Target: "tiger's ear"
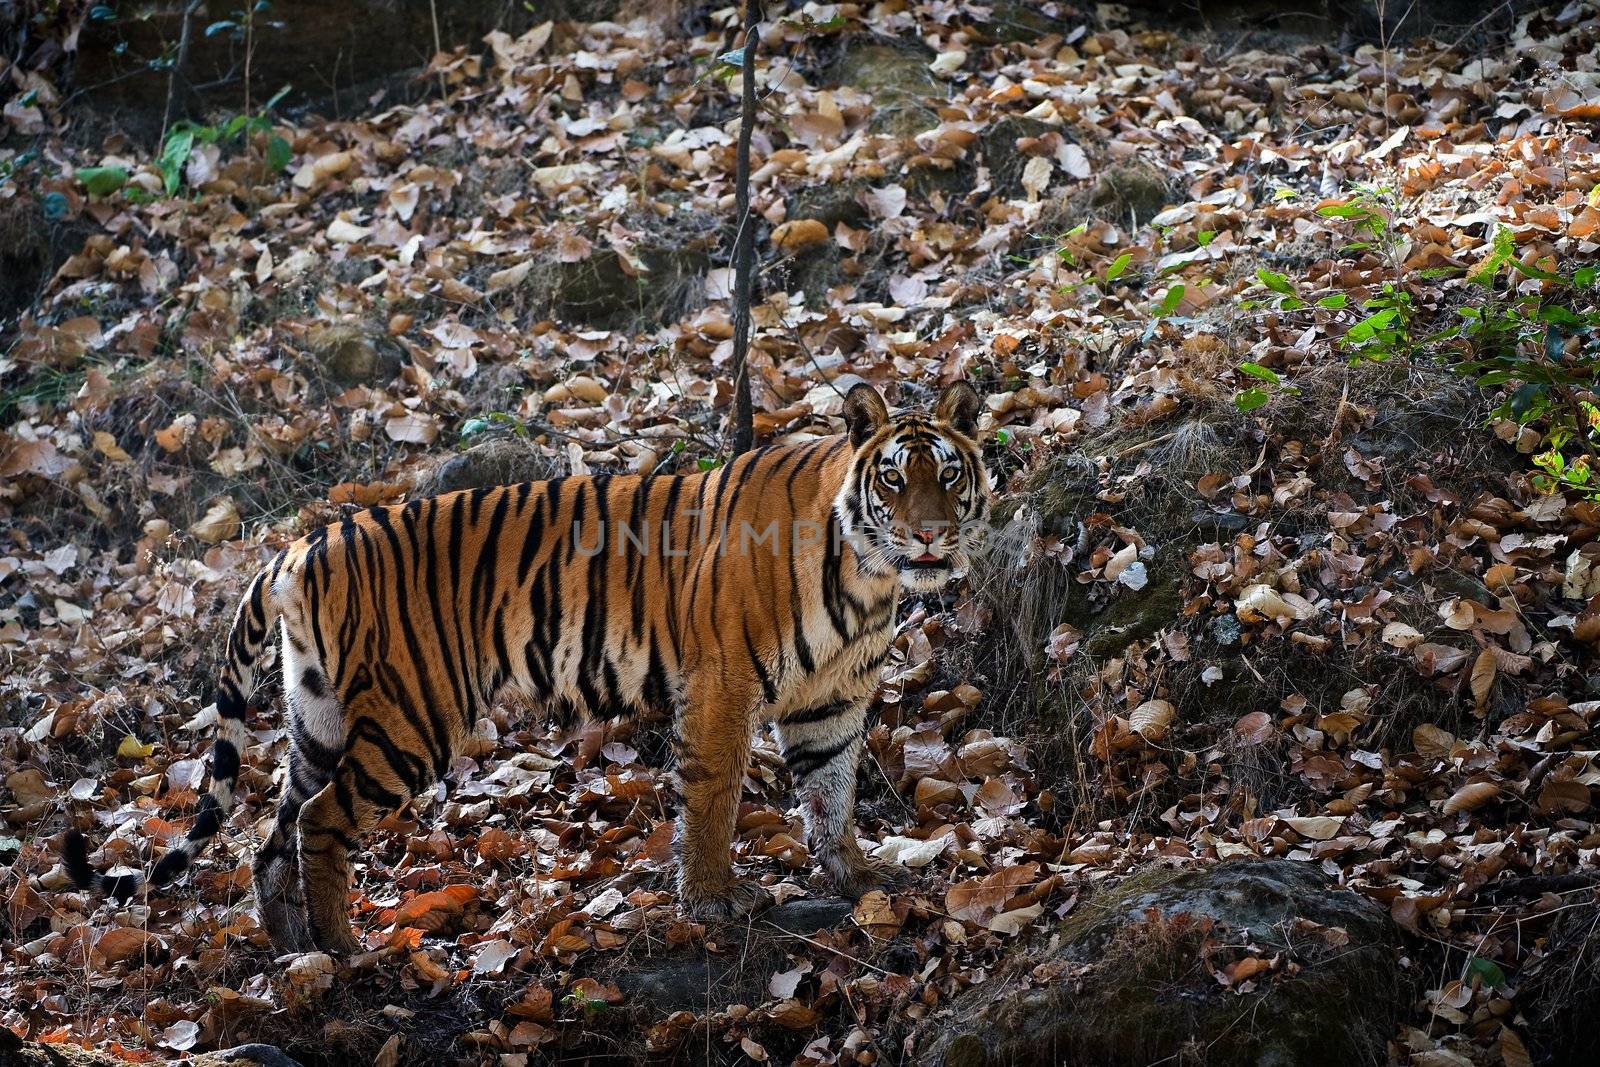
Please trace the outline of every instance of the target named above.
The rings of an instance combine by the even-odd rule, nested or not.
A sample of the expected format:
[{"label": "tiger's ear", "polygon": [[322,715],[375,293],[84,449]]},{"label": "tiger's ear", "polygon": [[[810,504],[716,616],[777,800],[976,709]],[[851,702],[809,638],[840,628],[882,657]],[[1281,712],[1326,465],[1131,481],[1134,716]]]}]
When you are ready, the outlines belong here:
[{"label": "tiger's ear", "polygon": [[844,400],[843,414],[849,429],[850,440],[854,446],[860,447],[867,441],[888,421],[889,415],[886,404],[876,387],[866,382],[860,382],[850,389]]},{"label": "tiger's ear", "polygon": [[975,437],[978,417],[982,407],[982,401],[973,387],[965,381],[958,381],[946,387],[939,396],[934,409],[935,418],[947,424],[968,437]]}]

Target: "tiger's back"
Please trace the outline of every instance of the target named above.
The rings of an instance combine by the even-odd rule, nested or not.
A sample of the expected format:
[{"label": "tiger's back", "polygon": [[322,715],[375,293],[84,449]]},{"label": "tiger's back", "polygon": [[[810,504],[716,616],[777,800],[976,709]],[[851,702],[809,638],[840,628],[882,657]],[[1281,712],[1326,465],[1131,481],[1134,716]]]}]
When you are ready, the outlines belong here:
[{"label": "tiger's back", "polygon": [[751,454],[727,468],[684,476],[586,476],[474,490],[355,513],[300,540],[273,563],[265,590],[287,636],[285,682],[314,698],[331,691],[349,706],[371,691],[400,710],[420,700],[436,713],[433,718],[408,718],[426,752],[448,754],[474,725],[466,717],[507,688],[565,715],[611,717],[647,710],[670,711],[682,686],[683,666],[717,654],[730,635],[737,652],[762,663],[772,687],[765,700],[777,716],[783,683],[810,675],[863,635],[889,626],[896,599],[892,581],[870,599],[846,593],[841,580],[817,580],[846,564],[836,549],[829,472],[847,450],[841,437]]}]

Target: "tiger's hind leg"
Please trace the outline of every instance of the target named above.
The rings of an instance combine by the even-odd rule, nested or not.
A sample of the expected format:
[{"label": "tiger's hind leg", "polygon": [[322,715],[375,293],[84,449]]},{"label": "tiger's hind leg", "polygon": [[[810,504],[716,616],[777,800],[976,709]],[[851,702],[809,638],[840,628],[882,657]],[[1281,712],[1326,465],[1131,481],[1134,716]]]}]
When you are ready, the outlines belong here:
[{"label": "tiger's hind leg", "polygon": [[792,713],[777,726],[783,756],[794,777],[811,850],[842,895],[855,900],[869,890],[904,877],[904,870],[897,865],[866,856],[857,843],[853,820],[857,773],[865,732],[866,701],[833,703]]},{"label": "tiger's hind leg", "polygon": [[284,644],[285,701],[289,712],[290,747],[282,793],[272,830],[253,860],[253,880],[258,916],[273,945],[284,952],[303,952],[313,948],[302,891],[297,820],[304,804],[330,782],[344,747],[343,713],[338,701],[328,692],[324,676],[304,643],[290,635],[286,624]]},{"label": "tiger's hind leg", "polygon": [[338,763],[338,751],[323,748],[303,735],[291,743],[286,779],[271,833],[253,859],[253,878],[258,916],[274,946],[285,952],[303,952],[313,948],[302,894],[297,820],[304,804],[327,784]]},{"label": "tiger's hind leg", "polygon": [[305,804],[298,816],[301,885],[312,939],[318,948],[334,954],[351,954],[362,950],[348,923],[348,901],[351,877],[350,851],[386,815],[397,810],[434,780],[430,766],[414,753],[431,751],[427,742],[394,736],[376,719],[362,715],[353,722],[347,747],[328,783]]}]

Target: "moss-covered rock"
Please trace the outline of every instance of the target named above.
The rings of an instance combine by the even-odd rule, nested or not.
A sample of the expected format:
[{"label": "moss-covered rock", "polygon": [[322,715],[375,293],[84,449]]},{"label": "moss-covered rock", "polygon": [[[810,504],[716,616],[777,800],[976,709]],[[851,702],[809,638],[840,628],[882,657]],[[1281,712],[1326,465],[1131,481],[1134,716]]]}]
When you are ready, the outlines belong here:
[{"label": "moss-covered rock", "polygon": [[1146,161],[1136,159],[1113,165],[1098,173],[1086,193],[1081,193],[1069,207],[1070,212],[1078,216],[1103,218],[1121,225],[1142,225],[1179,198],[1174,187],[1174,177],[1161,168]]},{"label": "moss-covered rock", "polygon": [[1285,860],[1242,860],[1183,870],[1151,869],[1080,902],[1047,944],[1015,956],[1002,973],[965,993],[923,1023],[912,1037],[918,1062],[958,1067],[1043,1063],[1142,1065],[1154,1062],[1346,1067],[1384,1062],[1385,1042],[1410,998],[1409,981],[1396,962],[1396,933],[1384,911],[1355,893],[1339,889],[1314,865]]},{"label": "moss-covered rock", "polygon": [[336,323],[313,330],[308,337],[308,345],[319,367],[328,379],[340,386],[368,385],[381,386],[398,374],[404,362],[398,348],[382,330],[370,330],[353,323]]},{"label": "moss-covered rock", "polygon": [[997,195],[1010,199],[1021,198],[1024,194],[1022,179],[1029,157],[1025,146],[1052,133],[1067,136],[1060,127],[1020,115],[1011,115],[989,124],[980,133],[978,143],[982,158],[990,173],[991,185]]},{"label": "moss-covered rock", "polygon": [[578,262],[541,261],[530,273],[526,281],[535,313],[548,315],[571,324],[601,329],[647,330],[674,320],[691,309],[703,295],[705,274],[713,264],[709,252],[698,243],[680,247],[664,243],[637,245],[633,251],[636,262],[629,265],[615,249],[598,247],[592,255]]},{"label": "moss-covered rock", "polygon": [[530,442],[514,437],[498,437],[480,443],[439,463],[428,475],[419,481],[411,494],[412,498],[421,498],[459,490],[509,484],[553,478],[566,473],[566,463],[546,455]]},{"label": "moss-covered rock", "polygon": [[948,95],[948,86],[933,75],[929,66],[934,57],[928,50],[913,42],[864,37],[851,40],[831,72],[835,84],[854,88],[872,96],[873,116],[869,124],[870,132],[909,137],[937,125],[939,120],[933,102]]},{"label": "moss-covered rock", "polygon": [[768,998],[767,984],[774,971],[783,969],[785,953],[804,943],[801,939],[848,921],[853,904],[841,899],[801,899],[789,901],[762,912],[756,922],[759,934],[747,923],[729,922],[724,931],[732,951],[710,954],[697,945],[658,946],[652,955],[629,958],[625,967],[608,964],[604,973],[625,993],[628,1011],[645,1023],[656,1022],[678,1011],[704,1011],[707,1004],[757,1004]]},{"label": "moss-covered rock", "polygon": [[1025,42],[1032,43],[1049,34],[1066,34],[1082,22],[1083,17],[1076,7],[1064,4],[1042,4],[1028,0],[1000,0],[989,5],[990,14],[983,26],[995,39],[1006,42]]},{"label": "moss-covered rock", "polygon": [[[0,1067],[103,1067],[128,1063],[122,1058],[64,1043],[44,1044],[22,1041],[8,1027],[0,1027]],[[187,1061],[200,1067],[300,1067],[300,1063],[275,1046],[261,1044],[245,1044],[228,1050],[203,1054]]]}]

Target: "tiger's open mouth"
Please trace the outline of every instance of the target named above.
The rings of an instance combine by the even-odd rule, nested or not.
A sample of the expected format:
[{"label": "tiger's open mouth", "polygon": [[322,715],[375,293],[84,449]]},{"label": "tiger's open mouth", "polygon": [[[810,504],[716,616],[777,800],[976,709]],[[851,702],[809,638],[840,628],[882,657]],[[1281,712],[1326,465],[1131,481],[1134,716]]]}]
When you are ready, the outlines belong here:
[{"label": "tiger's open mouth", "polygon": [[916,557],[906,556],[902,557],[901,570],[929,570],[948,569],[951,564],[950,556],[937,556],[930,552],[925,552],[921,555]]}]

